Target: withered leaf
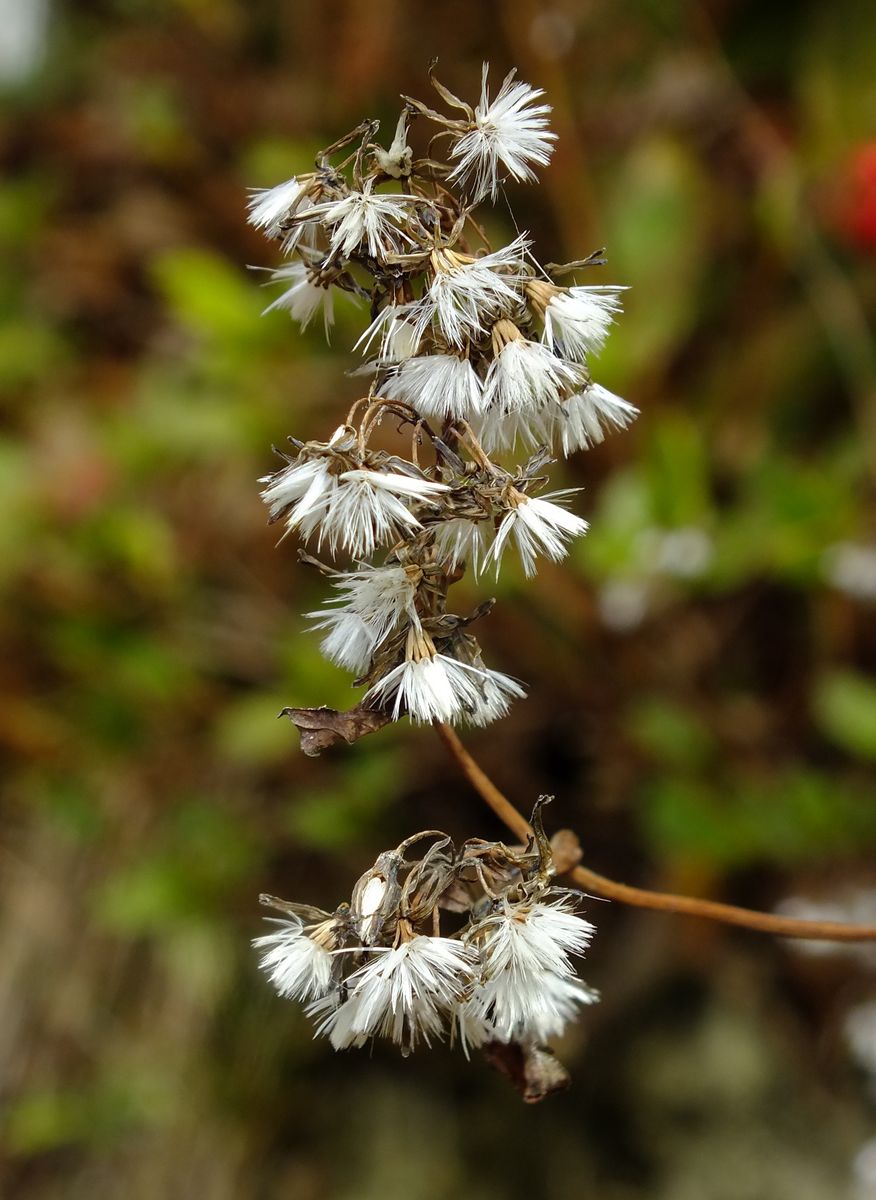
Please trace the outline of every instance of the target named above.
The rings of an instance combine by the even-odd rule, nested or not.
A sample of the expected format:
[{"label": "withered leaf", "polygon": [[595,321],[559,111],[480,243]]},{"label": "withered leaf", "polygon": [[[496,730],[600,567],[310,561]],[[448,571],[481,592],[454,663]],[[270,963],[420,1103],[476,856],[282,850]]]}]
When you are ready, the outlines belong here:
[{"label": "withered leaf", "polygon": [[524,1102],[530,1104],[538,1103],[554,1093],[568,1089],[572,1077],[550,1048],[536,1045],[525,1045],[515,1042],[508,1043],[492,1042],[484,1044],[482,1051],[490,1065],[506,1076],[521,1095]]},{"label": "withered leaf", "polygon": [[360,738],[377,731],[393,720],[387,713],[364,707],[360,704],[350,710],[342,712],[327,707],[311,708],[284,708],[278,715],[288,717],[299,731],[301,750],[307,756],[318,756],[324,750],[342,742],[352,744]]}]

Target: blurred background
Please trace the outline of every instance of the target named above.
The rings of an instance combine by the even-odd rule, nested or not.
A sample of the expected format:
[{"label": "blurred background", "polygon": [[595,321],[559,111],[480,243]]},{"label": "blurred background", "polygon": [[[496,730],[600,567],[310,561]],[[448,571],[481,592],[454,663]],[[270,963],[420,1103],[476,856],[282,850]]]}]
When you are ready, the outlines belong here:
[{"label": "blurred background", "polygon": [[[578,258],[606,245],[605,282],[628,283],[627,308],[598,364],[597,378],[642,408],[633,430],[555,470],[558,484],[579,485],[592,534],[532,583],[503,572],[495,613],[477,630],[491,664],[528,681],[532,694],[501,724],[467,737],[470,748],[521,809],[552,791],[551,825],[577,829],[591,867],[630,882],[807,914],[876,921],[876,343],[876,7],[859,1],[516,0],[419,6],[390,0],[1,0],[0,5],[0,307],[0,494],[2,826],[0,860],[0,1192],[7,1196],[334,1200],[554,1198],[593,1194],[607,1200],[871,1200],[876,1194],[876,951],[798,948],[737,929],[589,903],[600,930],[586,967],[605,999],[557,1048],[575,1076],[572,1091],[529,1109],[484,1062],[441,1047],[405,1061],[382,1047],[335,1056],[259,974],[249,940],[263,931],[260,890],[333,908],[378,853],[418,828],[441,826],[456,837],[503,835],[429,731],[400,726],[313,761],[302,756],[282,705],[350,705],[349,677],[325,664],[301,617],[324,590],[266,526],[256,482],[287,435],[324,436],[357,393],[351,348],[366,314],[344,309],[330,346],[272,313],[258,273],[278,256],[245,222],[246,188],[283,181],[364,116],[380,117],[388,141],[404,91],[428,100],[427,62],[455,92],[475,100],[483,58],[547,90],[561,142],[540,187],[508,192],[542,259]],[[514,232],[501,206],[489,220],[498,239]],[[465,583],[461,609],[496,589]]]}]

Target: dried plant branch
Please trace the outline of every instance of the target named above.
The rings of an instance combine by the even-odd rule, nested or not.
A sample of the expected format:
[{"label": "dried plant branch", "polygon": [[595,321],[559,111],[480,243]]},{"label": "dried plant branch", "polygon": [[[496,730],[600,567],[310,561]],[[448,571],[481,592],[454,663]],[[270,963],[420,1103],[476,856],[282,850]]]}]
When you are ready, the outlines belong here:
[{"label": "dried plant branch", "polygon": [[[876,926],[859,926],[836,922],[792,919],[715,901],[647,890],[614,881],[579,864],[567,872],[575,883],[595,895],[637,907],[713,920],[783,937],[837,942],[876,941]],[[450,726],[436,721],[436,731],[445,747],[479,795],[514,835],[524,841],[534,833],[530,824],[482,769]]]}]

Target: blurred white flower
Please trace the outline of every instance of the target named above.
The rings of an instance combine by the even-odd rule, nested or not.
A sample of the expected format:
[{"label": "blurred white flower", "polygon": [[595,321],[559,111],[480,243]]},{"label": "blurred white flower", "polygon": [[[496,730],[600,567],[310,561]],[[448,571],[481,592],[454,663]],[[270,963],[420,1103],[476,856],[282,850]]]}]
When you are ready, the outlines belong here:
[{"label": "blurred white flower", "polygon": [[[774,909],[777,914],[799,920],[830,921],[841,923],[866,925],[876,923],[876,887],[851,886],[828,899],[799,896],[791,896],[782,900]],[[787,941],[786,945],[789,950],[812,957],[849,957],[876,970],[876,943],[845,943],[795,938]]]},{"label": "blurred white flower", "polygon": [[604,625],[619,633],[629,632],[639,626],[646,617],[650,602],[650,592],[648,582],[641,580],[616,578],[608,581],[600,587],[597,597],[597,604],[600,617]]},{"label": "blurred white flower", "polygon": [[48,41],[47,36],[50,14],[50,0],[1,0],[0,5],[0,82],[12,84],[22,83],[31,77],[45,57]]},{"label": "blurred white flower", "polygon": [[865,1142],[859,1149],[852,1163],[853,1194],[851,1200],[876,1200],[876,1136]]},{"label": "blurred white flower", "polygon": [[695,526],[688,526],[670,530],[656,531],[650,549],[654,569],[681,578],[694,578],[704,573],[708,568],[714,556],[714,544],[710,535],[704,530]]},{"label": "blurred white flower", "polygon": [[861,1069],[871,1076],[871,1083],[876,1086],[876,998],[857,1005],[848,1010],[844,1017],[843,1028],[846,1043],[853,1058]]},{"label": "blurred white flower", "polygon": [[876,601],[876,546],[845,541],[829,546],[822,558],[822,570],[825,578],[830,584],[854,599],[864,601]]}]

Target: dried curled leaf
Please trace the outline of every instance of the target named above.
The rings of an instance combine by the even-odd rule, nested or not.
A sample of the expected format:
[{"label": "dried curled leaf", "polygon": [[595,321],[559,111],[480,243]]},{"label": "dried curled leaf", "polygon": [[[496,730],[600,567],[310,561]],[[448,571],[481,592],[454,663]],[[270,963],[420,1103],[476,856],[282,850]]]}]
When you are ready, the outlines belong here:
[{"label": "dried curled leaf", "polygon": [[515,1042],[508,1043],[492,1042],[482,1046],[483,1054],[489,1063],[509,1080],[519,1092],[524,1102],[530,1104],[538,1103],[554,1093],[568,1089],[572,1077],[550,1048],[536,1045],[525,1045]]},{"label": "dried curled leaf", "polygon": [[364,707],[360,704],[348,711],[340,712],[329,707],[307,708],[284,708],[278,715],[288,717],[299,731],[301,749],[304,754],[311,757],[319,756],[322,751],[341,742],[352,744],[360,738],[377,731],[392,721],[392,717],[383,712]]}]

